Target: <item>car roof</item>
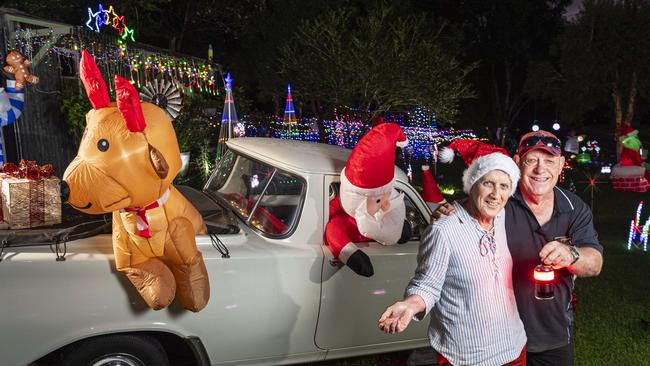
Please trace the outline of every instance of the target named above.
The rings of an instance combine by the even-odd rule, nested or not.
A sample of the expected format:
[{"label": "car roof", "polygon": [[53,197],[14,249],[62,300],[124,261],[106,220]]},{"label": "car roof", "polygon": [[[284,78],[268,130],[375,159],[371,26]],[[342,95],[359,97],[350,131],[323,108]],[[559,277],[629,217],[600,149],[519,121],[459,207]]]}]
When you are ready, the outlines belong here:
[{"label": "car roof", "polygon": [[[227,141],[228,147],[238,152],[251,157],[257,160],[269,162],[280,168],[308,173],[333,174],[338,175],[344,167],[352,150],[333,145],[312,142],[271,138],[249,137],[231,139]],[[407,182],[406,174],[400,169],[395,167],[395,178]]]}]

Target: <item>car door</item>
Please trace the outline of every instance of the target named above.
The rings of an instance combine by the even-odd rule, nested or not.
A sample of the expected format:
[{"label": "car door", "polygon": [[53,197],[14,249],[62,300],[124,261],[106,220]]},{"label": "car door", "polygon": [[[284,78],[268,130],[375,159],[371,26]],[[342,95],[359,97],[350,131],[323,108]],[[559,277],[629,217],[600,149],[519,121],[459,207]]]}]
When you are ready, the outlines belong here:
[{"label": "car door", "polygon": [[[325,261],[323,268],[321,306],[315,340],[318,347],[325,349],[334,349],[369,346],[392,342],[426,339],[428,321],[414,322],[401,334],[385,334],[378,329],[377,324],[378,319],[387,306],[402,298],[406,285],[415,272],[420,233],[428,224],[430,215],[423,201],[410,185],[397,181],[396,188],[404,192],[407,216],[414,229],[411,239],[407,243],[386,246],[373,242],[358,244],[371,259],[375,272],[374,276],[368,278],[357,275],[347,267],[335,261],[328,247],[324,245]],[[330,187],[323,200],[327,203],[337,192],[338,176],[326,176],[324,187]],[[324,216],[327,221],[328,212]]]}]

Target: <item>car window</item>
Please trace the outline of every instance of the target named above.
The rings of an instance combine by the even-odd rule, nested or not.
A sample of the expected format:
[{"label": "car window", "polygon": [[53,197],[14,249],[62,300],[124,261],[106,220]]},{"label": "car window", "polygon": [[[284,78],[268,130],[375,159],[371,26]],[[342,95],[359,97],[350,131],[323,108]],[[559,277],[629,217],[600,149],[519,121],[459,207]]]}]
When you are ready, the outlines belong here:
[{"label": "car window", "polygon": [[421,212],[417,207],[411,198],[405,193],[404,198],[406,210],[406,220],[410,226],[411,232],[411,236],[410,241],[416,241],[420,240],[421,234],[428,224]]},{"label": "car window", "polygon": [[294,224],[298,217],[302,198],[304,185],[302,180],[285,173],[277,171],[270,181],[257,207],[253,213],[250,222],[254,227],[271,235],[278,236],[286,234]]},{"label": "car window", "polygon": [[[428,223],[409,195],[405,193],[404,195],[405,209],[405,219],[409,226],[411,235],[410,236],[409,241],[416,241],[420,240],[421,232],[427,227]],[[330,200],[337,196],[339,192],[340,184],[341,183],[335,182],[330,185],[329,192],[329,196]],[[400,192],[403,190],[396,189]]]},{"label": "car window", "polygon": [[272,166],[236,153],[231,150],[227,150],[209,181],[203,190],[210,195],[218,197],[231,207],[249,225],[271,236],[282,236],[290,232],[296,222],[301,208],[305,185],[303,180],[288,173],[280,171]]}]

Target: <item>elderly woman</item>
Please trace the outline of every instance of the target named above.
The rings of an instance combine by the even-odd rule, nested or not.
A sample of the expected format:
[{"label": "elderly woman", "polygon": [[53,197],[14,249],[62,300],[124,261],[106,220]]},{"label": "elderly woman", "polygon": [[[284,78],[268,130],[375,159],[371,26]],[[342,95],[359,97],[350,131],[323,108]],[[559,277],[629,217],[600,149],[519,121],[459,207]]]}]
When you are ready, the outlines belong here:
[{"label": "elderly woman", "polygon": [[[503,149],[475,141],[457,140],[450,146],[460,154],[469,166],[463,174],[463,189],[470,196],[463,202],[454,204],[457,214],[443,218],[430,226],[424,236],[418,255],[418,265],[414,276],[407,286],[404,299],[388,307],[379,320],[379,328],[387,333],[397,333],[403,331],[413,318],[419,321],[431,311],[431,318],[428,335],[432,347],[438,351],[438,365],[525,365],[525,350],[526,336],[517,309],[512,287],[512,260],[508,249],[505,230],[504,206],[516,188],[519,177],[519,168]],[[447,150],[442,154],[449,162],[453,157],[453,150]]]}]

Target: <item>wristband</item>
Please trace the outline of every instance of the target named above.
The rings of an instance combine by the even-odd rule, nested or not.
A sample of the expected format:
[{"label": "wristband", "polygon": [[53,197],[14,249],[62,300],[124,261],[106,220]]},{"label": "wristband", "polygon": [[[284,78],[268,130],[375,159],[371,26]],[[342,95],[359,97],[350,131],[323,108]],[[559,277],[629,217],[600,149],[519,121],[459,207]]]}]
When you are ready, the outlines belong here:
[{"label": "wristband", "polygon": [[574,246],[569,246],[569,248],[570,252],[573,257],[573,260],[570,265],[572,265],[576,263],[580,258],[580,254],[576,247]]}]

